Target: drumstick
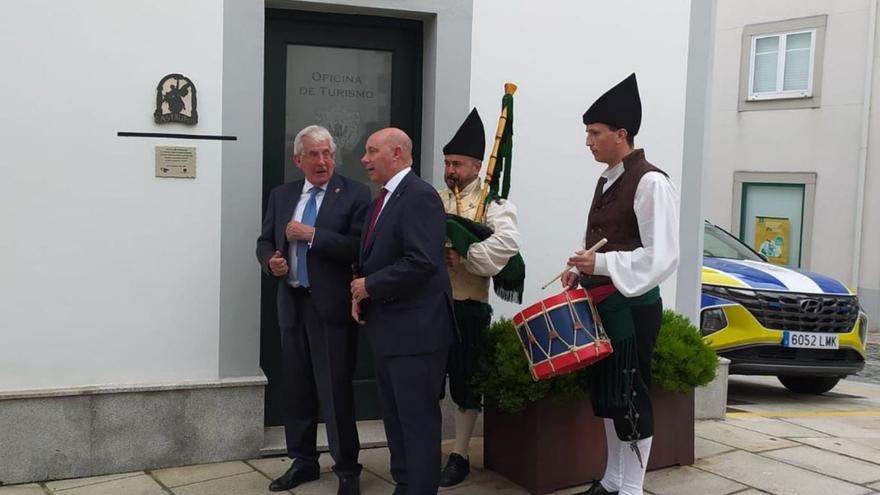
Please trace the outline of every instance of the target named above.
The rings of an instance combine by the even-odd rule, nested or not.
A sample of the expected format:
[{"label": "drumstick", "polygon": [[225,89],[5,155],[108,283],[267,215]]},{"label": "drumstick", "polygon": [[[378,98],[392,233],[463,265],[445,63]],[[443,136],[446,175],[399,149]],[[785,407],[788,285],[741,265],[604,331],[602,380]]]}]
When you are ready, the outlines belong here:
[{"label": "drumstick", "polygon": [[[577,252],[578,255],[585,254],[590,254],[594,253],[603,246],[607,243],[607,238],[602,238],[595,244],[592,247],[585,251],[582,250]],[[567,272],[572,268],[567,266],[566,268],[551,280],[541,287],[542,291],[554,282],[559,279]]]}]

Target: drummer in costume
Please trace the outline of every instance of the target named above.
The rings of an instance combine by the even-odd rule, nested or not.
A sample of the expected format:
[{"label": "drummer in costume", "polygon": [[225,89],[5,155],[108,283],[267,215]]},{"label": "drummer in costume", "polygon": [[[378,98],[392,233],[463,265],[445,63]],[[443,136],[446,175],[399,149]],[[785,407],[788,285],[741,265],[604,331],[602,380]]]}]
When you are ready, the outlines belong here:
[{"label": "drummer in costume", "polygon": [[[468,446],[481,406],[481,397],[473,387],[472,380],[482,354],[482,347],[490,322],[492,310],[488,303],[490,278],[497,275],[519,251],[519,232],[517,226],[517,210],[509,200],[499,199],[488,203],[484,222],[492,231],[491,236],[469,245],[466,256],[461,256],[452,248],[447,249],[447,261],[453,293],[455,315],[461,338],[452,346],[448,369],[450,393],[458,408],[455,415],[456,435],[454,447],[441,474],[440,487],[448,487],[461,483],[469,473]],[[439,192],[447,212],[473,221],[481,199],[482,182],[479,176],[486,147],[484,125],[476,109],[473,109],[451,140],[443,149],[445,166],[445,181],[448,188]]]},{"label": "drummer in costume", "polygon": [[595,254],[580,252],[569,259],[568,265],[577,270],[564,274],[563,286],[573,287],[579,284],[591,292],[614,351],[610,357],[588,368],[591,400],[597,416],[604,418],[608,453],[605,475],[584,493],[589,495],[612,494],[641,495],[653,437],[653,412],[650,397],[652,354],[661,323],[662,306],[658,285],[673,273],[679,263],[677,193],[667,174],[647,161],[643,149],[634,149],[634,138],[640,129],[642,110],[635,74],[632,74],[593,103],[583,116],[587,136],[585,141],[596,161],[608,165],[598,181],[588,216],[585,246],[590,247],[604,237],[609,241]]}]

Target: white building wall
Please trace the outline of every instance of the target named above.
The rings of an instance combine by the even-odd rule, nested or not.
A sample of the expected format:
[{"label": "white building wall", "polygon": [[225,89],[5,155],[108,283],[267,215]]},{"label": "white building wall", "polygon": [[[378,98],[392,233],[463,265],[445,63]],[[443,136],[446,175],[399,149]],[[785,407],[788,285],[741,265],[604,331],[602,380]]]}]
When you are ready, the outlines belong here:
[{"label": "white building wall", "polygon": [[[707,219],[729,230],[734,213],[733,180],[735,171],[796,172],[815,172],[817,176],[813,237],[803,242],[811,248],[810,264],[805,268],[835,277],[847,283],[852,281],[852,248],[857,227],[855,223],[858,156],[868,22],[869,0],[834,1],[806,0],[797,2],[748,0],[722,0],[718,5],[709,154],[705,193]],[[747,25],[827,14],[824,61],[821,77],[821,107],[810,109],[738,111],[740,71],[749,69],[740,67],[743,26]]]},{"label": "white building wall", "polygon": [[[224,63],[236,62],[225,50],[248,54],[247,74],[260,72],[260,16],[251,0],[245,8],[229,0],[191,0],[166,9],[153,0],[55,2],[48,0],[18,0],[0,4],[0,67],[13,68],[15,76],[0,78],[7,118],[0,120],[4,174],[0,191],[0,390],[188,381],[251,373],[258,346],[246,346],[244,334],[257,339],[258,273],[247,246],[259,232],[259,155],[260,131],[239,129],[241,122],[259,121],[235,98],[232,87],[254,87],[242,97],[258,112],[262,83],[243,76],[224,88]],[[560,271],[569,255],[581,246],[588,205],[603,165],[595,163],[585,148],[581,114],[597,96],[634,71],[639,75],[645,118],[636,143],[679,184],[681,175],[690,2],[683,0],[658,4],[629,0],[597,8],[568,2],[564,16],[532,2],[475,1],[471,73],[463,75],[490,131],[496,126],[503,82],[518,83],[512,198],[519,207],[529,274],[525,302],[533,302],[558,290],[538,288]],[[445,69],[458,51],[447,37],[459,11],[471,5],[459,1],[428,22],[426,64],[426,117],[423,172],[439,186],[443,177],[440,149],[466,114],[465,98],[448,99],[453,76]],[[171,72],[183,72],[198,86],[199,125],[153,125],[152,110],[158,79]],[[159,179],[154,176],[155,145],[196,146],[198,159],[198,179]],[[238,134],[242,141],[228,142],[118,137],[118,131]],[[320,2],[321,6],[370,10],[371,2]],[[384,0],[373,4],[384,9],[414,8],[412,3]],[[675,279],[662,287],[667,306],[674,306]],[[231,44],[230,26],[245,32],[241,45]],[[518,307],[499,304],[496,313],[511,315]],[[253,210],[249,215],[237,210],[235,202]],[[244,16],[240,25],[223,16]],[[243,225],[252,215],[252,233]]]},{"label": "white building wall", "polygon": [[[79,386],[93,384],[158,382],[218,378],[220,195],[221,146],[218,142],[116,137],[117,131],[221,133],[222,2],[218,0],[175,2],[172,8],[158,8],[154,0],[84,0],[73,2],[18,0],[0,5],[0,94],[4,94],[4,119],[0,120],[3,177],[0,181],[0,307],[0,389]],[[158,127],[151,120],[156,84],[163,75],[180,71],[193,80],[198,90],[199,125],[190,129],[176,123]],[[196,180],[162,179],[154,177],[154,145],[196,146],[199,172]]]},{"label": "white building wall", "polygon": [[[490,135],[497,125],[504,82],[513,81],[520,87],[515,95],[515,113],[511,200],[517,205],[527,276],[524,304],[535,302],[560,291],[558,283],[543,291],[539,287],[559,273],[575,250],[582,249],[587,213],[597,179],[606,165],[595,162],[586,148],[582,114],[597,97],[630,74],[636,71],[643,104],[643,121],[635,146],[645,148],[648,160],[668,172],[675,183],[680,184],[683,139],[690,1],[648,2],[629,0],[596,5],[588,2],[566,2],[563,15],[539,2],[475,1],[471,82],[471,104],[478,108]],[[675,276],[662,285],[665,306],[674,308]],[[494,299],[495,315],[510,316],[520,308]],[[461,121],[469,109],[457,108]],[[450,127],[445,134],[451,137],[456,127]],[[432,158],[439,163],[443,158],[438,154]]]}]

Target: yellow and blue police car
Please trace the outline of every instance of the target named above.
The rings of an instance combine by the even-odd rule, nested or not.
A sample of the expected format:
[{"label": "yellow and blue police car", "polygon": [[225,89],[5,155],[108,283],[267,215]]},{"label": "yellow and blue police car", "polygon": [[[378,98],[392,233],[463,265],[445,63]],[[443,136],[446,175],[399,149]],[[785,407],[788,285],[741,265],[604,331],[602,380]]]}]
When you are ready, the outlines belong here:
[{"label": "yellow and blue police car", "polygon": [[700,328],[704,340],[720,355],[731,360],[730,374],[763,375],[776,376],[785,387],[794,392],[820,394],[829,391],[845,376],[859,372],[864,366],[868,318],[861,308],[855,292],[833,278],[810,272],[771,264],[766,259],[722,229],[706,221],[704,240]]}]

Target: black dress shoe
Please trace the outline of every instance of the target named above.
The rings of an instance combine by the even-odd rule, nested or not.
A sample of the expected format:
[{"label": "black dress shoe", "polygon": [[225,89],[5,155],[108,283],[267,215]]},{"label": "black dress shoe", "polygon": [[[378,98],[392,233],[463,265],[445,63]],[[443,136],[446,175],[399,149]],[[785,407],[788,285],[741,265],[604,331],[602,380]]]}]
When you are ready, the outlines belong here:
[{"label": "black dress shoe", "polygon": [[469,460],[456,453],[451,453],[447,463],[441,472],[439,487],[450,487],[461,483],[468,475],[470,471],[470,467]]},{"label": "black dress shoe", "polygon": [[319,479],[320,475],[320,466],[316,463],[312,465],[294,461],[290,468],[280,477],[272,481],[268,490],[275,492],[289,490],[303,483]]},{"label": "black dress shoe", "polygon": [[587,491],[577,493],[576,495],[617,495],[619,491],[610,492],[605,489],[601,484],[599,480],[595,480],[592,484]]},{"label": "black dress shoe", "polygon": [[360,495],[359,482],[359,476],[355,475],[349,475],[345,476],[339,476],[339,484],[338,488],[337,495]]},{"label": "black dress shoe", "polygon": [[393,495],[406,495],[407,489],[407,485],[403,484],[397,484],[394,490]]}]

